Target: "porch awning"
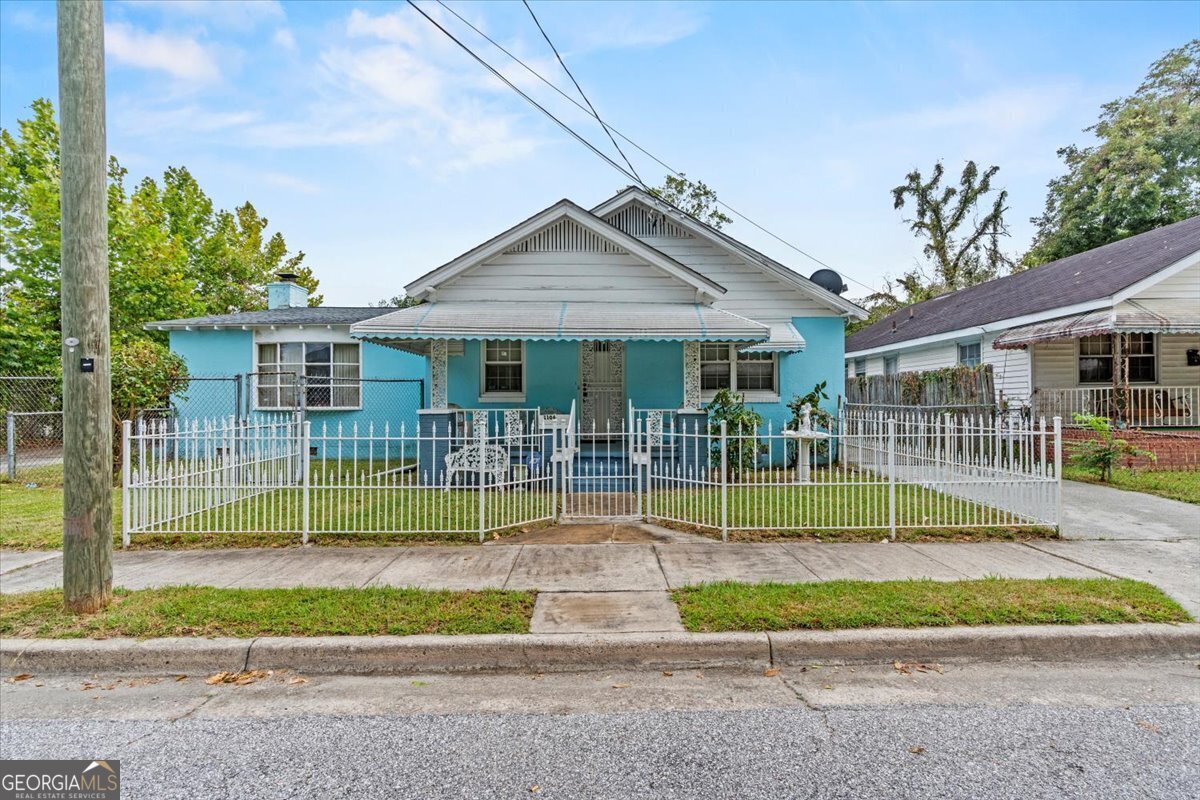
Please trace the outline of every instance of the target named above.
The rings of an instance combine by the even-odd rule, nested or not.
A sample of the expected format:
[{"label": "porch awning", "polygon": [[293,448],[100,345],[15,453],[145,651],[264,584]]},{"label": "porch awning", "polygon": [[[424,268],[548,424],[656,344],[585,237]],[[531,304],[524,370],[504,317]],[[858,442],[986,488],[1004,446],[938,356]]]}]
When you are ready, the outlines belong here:
[{"label": "porch awning", "polygon": [[734,314],[699,304],[669,303],[530,302],[431,302],[403,309],[351,325],[351,336],[399,346],[401,342],[440,339],[606,340],[763,342],[770,340],[772,332],[768,326]]},{"label": "porch awning", "polygon": [[1159,300],[1152,304],[1127,301],[1116,308],[1104,309],[1010,329],[997,337],[992,346],[997,349],[1018,349],[1037,343],[1095,335],[1125,333],[1200,334],[1200,309],[1190,300]]},{"label": "porch awning", "polygon": [[791,322],[770,323],[770,336],[767,341],[741,348],[741,352],[764,352],[787,353],[798,352],[804,350],[807,343]]}]

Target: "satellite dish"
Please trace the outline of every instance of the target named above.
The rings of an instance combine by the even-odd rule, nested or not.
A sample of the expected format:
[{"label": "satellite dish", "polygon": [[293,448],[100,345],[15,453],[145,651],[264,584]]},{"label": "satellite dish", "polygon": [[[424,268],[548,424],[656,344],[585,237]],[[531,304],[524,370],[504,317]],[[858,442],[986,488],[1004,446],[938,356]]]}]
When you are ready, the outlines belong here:
[{"label": "satellite dish", "polygon": [[815,283],[830,292],[840,295],[848,289],[839,273],[830,269],[819,269],[812,274],[810,279]]}]

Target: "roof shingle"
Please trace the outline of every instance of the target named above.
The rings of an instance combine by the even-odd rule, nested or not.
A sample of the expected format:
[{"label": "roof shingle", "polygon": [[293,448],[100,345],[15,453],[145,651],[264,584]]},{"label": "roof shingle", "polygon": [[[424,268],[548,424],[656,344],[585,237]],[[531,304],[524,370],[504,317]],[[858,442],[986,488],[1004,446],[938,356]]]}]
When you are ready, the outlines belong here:
[{"label": "roof shingle", "polygon": [[1025,271],[993,280],[899,309],[876,323],[856,332],[847,338],[845,350],[849,353],[866,350],[1109,297],[1200,250],[1200,215]]}]

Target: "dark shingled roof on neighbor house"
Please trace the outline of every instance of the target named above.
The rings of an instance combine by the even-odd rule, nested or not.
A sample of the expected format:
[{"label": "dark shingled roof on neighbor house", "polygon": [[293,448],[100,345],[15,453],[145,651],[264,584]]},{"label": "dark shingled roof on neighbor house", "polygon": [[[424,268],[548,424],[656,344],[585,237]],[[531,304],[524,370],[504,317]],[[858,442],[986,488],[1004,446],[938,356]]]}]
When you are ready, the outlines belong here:
[{"label": "dark shingled roof on neighbor house", "polygon": [[348,325],[393,312],[396,308],[358,307],[320,307],[293,307],[151,322],[144,327],[151,329],[176,329],[220,326],[309,325]]},{"label": "dark shingled roof on neighbor house", "polygon": [[1200,250],[1200,215],[1025,271],[993,280],[902,308],[874,324],[847,337],[845,351],[851,353],[1070,306],[1109,297]]}]

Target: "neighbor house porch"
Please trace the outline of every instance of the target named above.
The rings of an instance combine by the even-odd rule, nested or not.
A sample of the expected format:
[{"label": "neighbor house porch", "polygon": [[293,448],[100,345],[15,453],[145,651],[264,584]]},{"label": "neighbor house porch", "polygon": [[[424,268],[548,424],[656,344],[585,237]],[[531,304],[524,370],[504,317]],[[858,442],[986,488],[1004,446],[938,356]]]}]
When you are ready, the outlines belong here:
[{"label": "neighbor house porch", "polygon": [[1107,310],[1011,329],[995,339],[996,349],[1027,348],[1030,354],[1032,395],[1030,403],[1035,416],[1060,416],[1070,425],[1076,413],[1108,417],[1130,427],[1200,427],[1200,311],[1183,306],[1153,313],[1132,303],[1114,310]]}]

